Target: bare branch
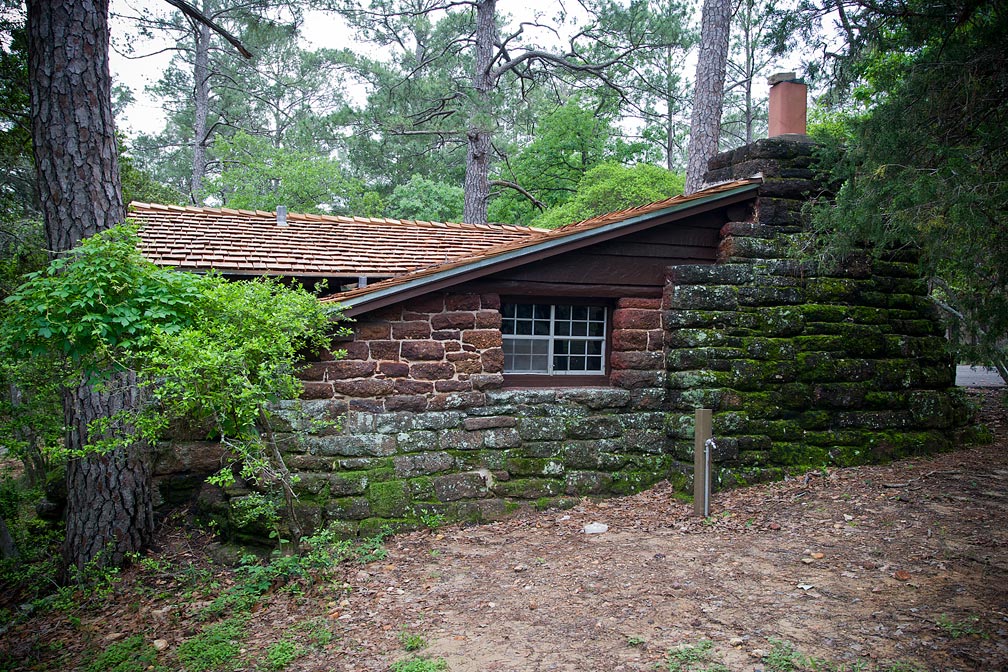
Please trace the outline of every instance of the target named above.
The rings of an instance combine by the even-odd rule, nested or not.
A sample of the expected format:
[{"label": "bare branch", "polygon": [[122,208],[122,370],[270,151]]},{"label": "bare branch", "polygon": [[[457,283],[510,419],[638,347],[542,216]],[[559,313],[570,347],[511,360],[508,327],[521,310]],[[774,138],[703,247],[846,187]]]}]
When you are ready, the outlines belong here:
[{"label": "bare branch", "polygon": [[511,181],[503,180],[490,180],[490,186],[501,186],[513,189],[530,201],[534,206],[542,212],[546,210],[546,205],[525,189],[516,183]]},{"label": "bare branch", "polygon": [[184,0],[164,0],[169,4],[175,7],[192,20],[206,25],[219,34],[237,49],[241,55],[250,60],[254,56],[238,39],[201,11],[188,3]]}]

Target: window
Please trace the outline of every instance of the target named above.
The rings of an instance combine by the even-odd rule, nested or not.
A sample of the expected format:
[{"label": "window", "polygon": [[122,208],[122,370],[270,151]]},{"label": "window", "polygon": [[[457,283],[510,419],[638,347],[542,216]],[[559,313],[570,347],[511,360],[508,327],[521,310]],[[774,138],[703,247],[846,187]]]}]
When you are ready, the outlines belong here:
[{"label": "window", "polygon": [[516,374],[567,375],[604,375],[606,360],[607,309],[603,306],[585,305],[503,303],[502,308],[502,327],[505,373]]}]

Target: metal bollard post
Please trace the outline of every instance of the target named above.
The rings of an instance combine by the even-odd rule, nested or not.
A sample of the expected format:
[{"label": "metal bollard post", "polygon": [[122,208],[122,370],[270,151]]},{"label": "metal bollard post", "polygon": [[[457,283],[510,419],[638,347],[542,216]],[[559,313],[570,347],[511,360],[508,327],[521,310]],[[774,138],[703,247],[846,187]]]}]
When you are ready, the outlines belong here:
[{"label": "metal bollard post", "polygon": [[709,516],[710,506],[710,486],[711,482],[710,467],[710,447],[709,442],[712,437],[712,409],[696,409],[695,416],[694,469],[694,515],[705,517]]}]

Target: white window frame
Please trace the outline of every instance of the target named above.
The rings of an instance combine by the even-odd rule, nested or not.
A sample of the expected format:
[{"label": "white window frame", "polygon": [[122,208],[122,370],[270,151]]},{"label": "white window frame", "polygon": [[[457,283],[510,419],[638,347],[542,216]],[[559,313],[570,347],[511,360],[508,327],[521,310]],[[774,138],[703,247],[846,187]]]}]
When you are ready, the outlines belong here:
[{"label": "white window frame", "polygon": [[[544,341],[548,343],[548,351],[546,355],[547,366],[545,370],[513,370],[508,368],[506,359],[504,371],[505,375],[524,376],[604,376],[607,372],[607,347],[609,324],[609,310],[606,305],[599,303],[570,303],[547,301],[504,301],[501,306],[502,324],[502,341],[523,340]],[[556,334],[557,314],[557,307],[568,307],[572,309],[579,307],[596,308],[602,310],[602,336],[577,336]],[[554,370],[555,345],[558,341],[598,342],[601,346],[600,355],[590,354],[584,355],[586,364],[590,357],[599,357],[600,368],[580,370]],[[505,316],[506,306],[525,306],[549,306],[549,334],[510,334],[505,332],[505,326],[508,320],[515,320],[519,318]],[[570,356],[570,352],[558,356]],[[504,356],[507,358],[507,348]]]}]

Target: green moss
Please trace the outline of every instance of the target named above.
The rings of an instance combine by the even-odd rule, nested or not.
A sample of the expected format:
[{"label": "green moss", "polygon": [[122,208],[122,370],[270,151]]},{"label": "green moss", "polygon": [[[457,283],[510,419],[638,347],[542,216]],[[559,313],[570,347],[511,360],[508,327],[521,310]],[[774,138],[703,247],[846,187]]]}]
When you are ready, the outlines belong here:
[{"label": "green moss", "polygon": [[553,479],[531,478],[521,478],[503,482],[497,483],[494,489],[496,494],[501,496],[522,499],[533,500],[545,497],[553,497],[562,494],[564,487],[563,482]]},{"label": "green moss", "polygon": [[374,516],[385,518],[395,518],[403,516],[408,509],[410,498],[406,488],[406,483],[402,481],[372,482],[368,487],[367,498]]}]

